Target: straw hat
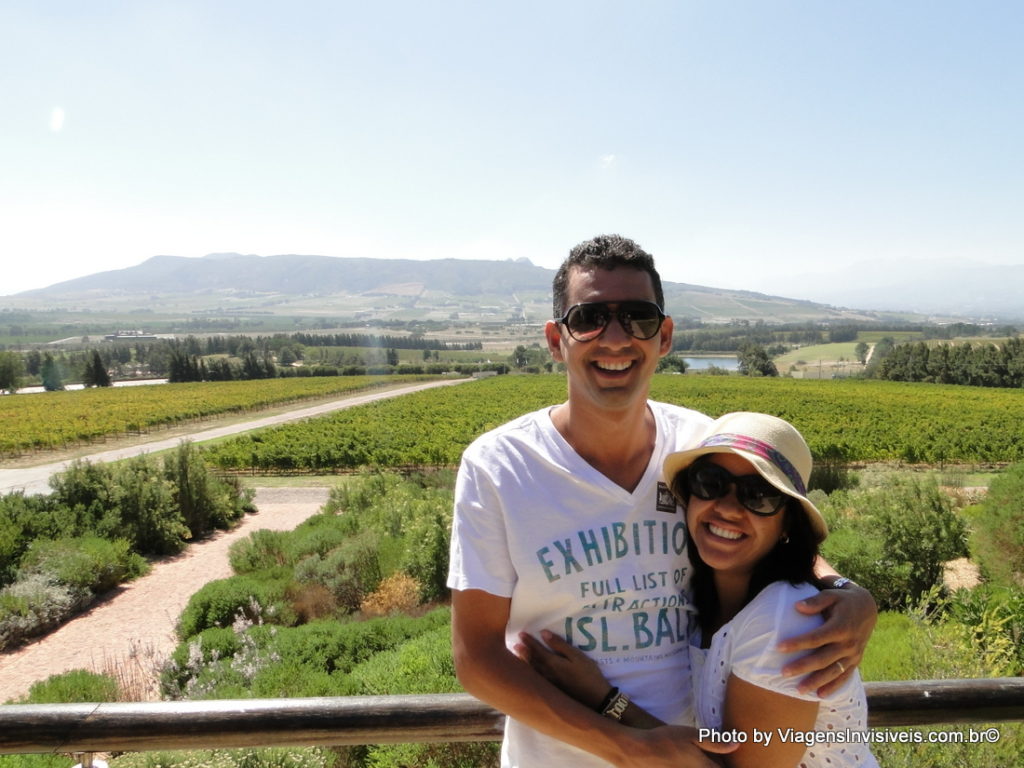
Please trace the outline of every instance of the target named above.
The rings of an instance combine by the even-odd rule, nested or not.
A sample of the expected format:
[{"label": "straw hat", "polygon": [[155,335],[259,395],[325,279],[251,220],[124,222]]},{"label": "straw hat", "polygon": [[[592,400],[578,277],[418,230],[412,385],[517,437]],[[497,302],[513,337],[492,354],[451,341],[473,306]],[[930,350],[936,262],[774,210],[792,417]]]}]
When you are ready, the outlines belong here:
[{"label": "straw hat", "polygon": [[820,512],[807,497],[807,488],[812,466],[812,456],[804,439],[794,427],[783,419],[766,414],[747,412],[726,413],[710,425],[698,445],[691,449],[672,453],[665,459],[663,471],[665,480],[671,487],[677,474],[703,455],[715,453],[733,453],[749,461],[770,484],[799,501],[808,516],[815,535],[819,542],[825,539],[828,533],[827,526]]}]

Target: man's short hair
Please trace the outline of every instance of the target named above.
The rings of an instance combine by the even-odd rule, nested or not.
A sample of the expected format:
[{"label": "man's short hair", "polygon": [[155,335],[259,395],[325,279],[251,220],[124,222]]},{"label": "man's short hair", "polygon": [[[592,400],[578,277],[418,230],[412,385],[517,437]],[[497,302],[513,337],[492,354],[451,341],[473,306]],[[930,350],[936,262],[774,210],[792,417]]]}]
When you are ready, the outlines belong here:
[{"label": "man's short hair", "polygon": [[618,235],[600,235],[575,246],[557,272],[553,282],[553,310],[555,319],[562,317],[567,308],[566,300],[570,270],[574,267],[613,270],[620,266],[644,271],[650,275],[654,290],[657,305],[664,311],[664,298],[661,280],[655,267],[653,257],[632,240]]}]

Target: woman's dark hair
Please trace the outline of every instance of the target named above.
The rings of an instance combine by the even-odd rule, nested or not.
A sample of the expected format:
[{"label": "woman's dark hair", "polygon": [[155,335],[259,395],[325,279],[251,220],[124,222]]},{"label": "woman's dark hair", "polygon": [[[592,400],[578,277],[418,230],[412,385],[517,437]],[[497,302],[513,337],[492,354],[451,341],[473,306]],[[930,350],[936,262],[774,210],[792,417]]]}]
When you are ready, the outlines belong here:
[{"label": "woman's dark hair", "polygon": [[[763,588],[776,581],[786,581],[792,584],[809,583],[821,589],[825,585],[815,576],[813,566],[819,552],[818,543],[807,514],[798,500],[790,497],[782,512],[784,537],[754,568],[745,603],[749,603]],[[702,629],[707,632],[718,602],[713,577],[713,569],[702,560],[687,527],[687,550],[693,569],[692,588],[695,606]],[[684,481],[685,470],[678,473],[672,483],[672,491],[685,507],[689,504],[689,494]]]}]

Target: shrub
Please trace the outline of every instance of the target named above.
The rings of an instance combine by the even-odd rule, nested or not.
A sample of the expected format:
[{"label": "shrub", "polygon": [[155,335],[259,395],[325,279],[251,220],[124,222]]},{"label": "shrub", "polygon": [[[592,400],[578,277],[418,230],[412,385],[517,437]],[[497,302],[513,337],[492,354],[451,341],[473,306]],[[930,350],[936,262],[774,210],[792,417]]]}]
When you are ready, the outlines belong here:
[{"label": "shrub", "polygon": [[294,614],[287,606],[284,595],[289,579],[281,578],[260,579],[253,576],[238,576],[209,582],[191,597],[179,620],[178,634],[181,639],[188,639],[206,629],[214,627],[230,627],[238,615],[254,620],[271,619],[286,625],[294,622]]},{"label": "shrub", "polygon": [[144,752],[124,754],[110,761],[110,768],[336,768],[340,768],[337,753],[333,750],[318,747],[292,748],[255,748],[228,750],[209,750]]},{"label": "shrub", "polygon": [[78,669],[52,676],[31,686],[24,702],[32,704],[114,702],[119,700],[118,684],[114,678],[89,671]]},{"label": "shrub", "polygon": [[451,488],[452,476],[450,472],[437,472],[404,479],[392,474],[376,474],[334,489],[325,508],[325,513],[339,513],[342,529],[353,535],[364,530],[374,530],[381,535],[378,556],[382,575],[386,576],[397,571],[403,571],[418,581],[422,588],[421,600],[439,599],[447,594],[448,542],[453,501]]},{"label": "shrub", "polygon": [[54,504],[49,496],[39,495],[25,496],[22,492],[0,495],[0,588],[13,581],[21,558],[33,540],[39,537],[54,537],[62,533],[52,521]]},{"label": "shrub", "polygon": [[201,536],[214,529],[227,529],[247,511],[252,511],[251,491],[243,490],[237,480],[223,481],[210,473],[198,449],[188,440],[182,442],[164,461],[163,472],[172,489],[173,498],[185,524],[194,536]]},{"label": "shrub", "polygon": [[47,577],[55,583],[68,585],[76,594],[86,590],[99,594],[113,588],[125,580],[138,577],[148,569],[148,564],[141,556],[131,551],[129,544],[124,538],[112,541],[92,536],[79,538],[51,540],[43,539],[35,541],[23,557],[20,571],[22,578],[35,574]]},{"label": "shrub", "polygon": [[151,457],[144,455],[132,458],[109,469],[110,474],[111,492],[109,513],[117,516],[118,530],[104,532],[109,536],[121,535],[129,539],[136,551],[147,554],[164,555],[180,552],[192,535],[172,494],[172,487],[163,477],[157,462]]},{"label": "shrub", "polygon": [[[385,695],[459,692],[463,690],[456,680],[452,656],[449,628],[440,627],[403,643],[392,650],[379,653],[352,670],[351,677],[359,683],[361,695]],[[412,765],[442,768],[474,768],[487,765],[497,765],[499,745],[495,743],[447,743],[432,744],[369,745],[366,749],[364,765],[382,768],[399,768]]]},{"label": "shrub", "polygon": [[295,583],[288,586],[286,596],[297,616],[299,623],[306,623],[319,619],[343,614],[335,596],[327,587],[321,584],[311,583],[302,584]]},{"label": "shrub", "polygon": [[352,669],[350,675],[360,684],[360,692],[364,695],[380,695],[463,692],[456,680],[451,648],[450,628],[440,627],[417,636],[398,645],[394,648],[376,654]]},{"label": "shrub", "polygon": [[925,479],[892,477],[878,487],[854,491],[835,492],[822,507],[832,533],[822,546],[823,554],[837,570],[859,582],[872,593],[880,607],[898,609],[910,601],[915,601],[940,581],[944,562],[966,555],[966,526],[955,510],[951,499],[940,490],[934,478]]},{"label": "shrub", "polygon": [[63,622],[87,604],[91,597],[87,590],[76,590],[69,585],[54,583],[49,577],[39,574],[33,574],[0,590],[0,649],[12,647],[30,638],[44,633]]},{"label": "shrub", "polygon": [[370,617],[385,616],[410,612],[420,604],[421,585],[414,579],[400,571],[383,580],[375,591],[366,597],[360,605],[360,609],[363,614]]},{"label": "shrub", "polygon": [[246,539],[234,542],[229,549],[229,562],[233,572],[237,574],[246,574],[267,569],[272,567],[292,564],[285,550],[285,543],[291,534],[286,532],[264,529],[253,531]]},{"label": "shrub", "polygon": [[364,597],[378,587],[381,579],[381,567],[377,557],[380,546],[380,535],[373,531],[366,531],[344,541],[326,555],[312,554],[295,567],[295,580],[303,585],[318,585],[327,589],[333,596],[339,608],[347,612],[357,610]]},{"label": "shrub", "polygon": [[191,648],[197,648],[200,655],[197,660],[201,663],[208,663],[219,659],[233,656],[240,647],[238,636],[232,627],[213,627],[204,630],[191,638],[188,643],[179,644],[169,660],[183,670],[190,662],[190,658],[195,652]]},{"label": "shrub", "polygon": [[1024,586],[1024,464],[1015,464],[992,481],[987,494],[972,511],[972,527],[971,548],[984,575],[989,579],[999,584]]},{"label": "shrub", "polygon": [[[203,697],[245,697],[257,695],[279,695],[270,691],[286,691],[289,696],[348,695],[358,693],[358,684],[347,675],[355,667],[383,651],[389,650],[414,637],[435,630],[449,631],[450,611],[442,607],[418,618],[404,616],[355,622],[318,621],[295,627],[285,627],[239,621],[230,629],[218,631],[209,630],[179,646],[161,676],[162,691],[170,698]],[[228,641],[223,632],[234,633],[235,641]],[[292,670],[291,677],[285,673],[278,669]]]},{"label": "shrub", "polygon": [[971,590],[958,590],[946,602],[949,617],[967,628],[973,647],[974,653],[982,659],[990,669],[999,670],[998,676],[1019,676],[1024,674],[1024,589],[983,584]]},{"label": "shrub", "polygon": [[808,489],[819,489],[827,493],[856,487],[858,483],[857,475],[849,471],[847,451],[840,445],[830,444],[815,452],[813,467],[808,485]]},{"label": "shrub", "polygon": [[[1007,668],[991,665],[993,657],[979,652],[973,641],[974,629],[959,622],[954,609],[946,610],[940,598],[938,611],[933,596],[906,614],[882,612],[860,667],[865,680],[947,679],[1004,676]],[[1005,766],[1021,764],[1024,724],[1003,722],[995,724],[1001,736],[997,744],[973,744],[966,738],[958,745],[951,741],[951,730],[965,730],[966,726],[920,726],[905,730],[925,732],[942,731],[944,737],[934,743],[904,744],[889,742],[872,745],[872,750],[881,765],[891,768],[916,768],[923,765],[932,768],[959,768],[963,766]],[[981,724],[972,724],[974,731],[987,727]]]}]

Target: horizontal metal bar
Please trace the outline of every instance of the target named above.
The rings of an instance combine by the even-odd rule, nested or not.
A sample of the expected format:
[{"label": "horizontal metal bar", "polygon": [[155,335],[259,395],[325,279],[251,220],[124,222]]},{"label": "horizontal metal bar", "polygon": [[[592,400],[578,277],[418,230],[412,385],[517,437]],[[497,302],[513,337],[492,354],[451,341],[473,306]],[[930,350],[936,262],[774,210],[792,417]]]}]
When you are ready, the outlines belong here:
[{"label": "horizontal metal bar", "polygon": [[[134,751],[271,746],[322,746],[418,742],[494,741],[501,738],[504,716],[468,694],[437,694],[413,696],[350,697],[129,703],[14,705],[0,706],[0,754]],[[869,707],[869,724],[873,727],[1024,720],[1024,678],[999,678],[865,683]]]}]

